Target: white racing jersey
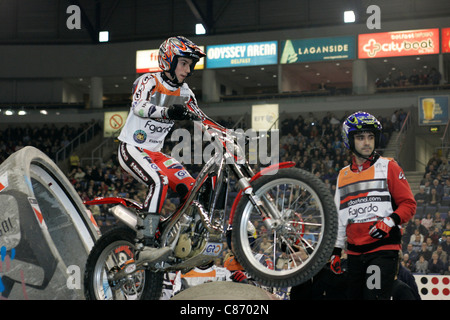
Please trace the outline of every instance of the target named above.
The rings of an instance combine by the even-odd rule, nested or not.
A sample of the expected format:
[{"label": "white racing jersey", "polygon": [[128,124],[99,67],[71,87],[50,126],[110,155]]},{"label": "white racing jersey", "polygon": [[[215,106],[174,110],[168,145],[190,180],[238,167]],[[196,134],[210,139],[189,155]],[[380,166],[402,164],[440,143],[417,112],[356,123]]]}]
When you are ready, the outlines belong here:
[{"label": "white racing jersey", "polygon": [[167,114],[167,108],[175,104],[186,105],[188,102],[196,104],[194,94],[185,82],[180,86],[173,86],[163,80],[161,73],[147,73],[138,78],[133,85],[133,99],[129,114],[118,138],[122,142],[151,151],[158,152],[162,149],[165,138],[174,124],[173,120],[168,119]]}]

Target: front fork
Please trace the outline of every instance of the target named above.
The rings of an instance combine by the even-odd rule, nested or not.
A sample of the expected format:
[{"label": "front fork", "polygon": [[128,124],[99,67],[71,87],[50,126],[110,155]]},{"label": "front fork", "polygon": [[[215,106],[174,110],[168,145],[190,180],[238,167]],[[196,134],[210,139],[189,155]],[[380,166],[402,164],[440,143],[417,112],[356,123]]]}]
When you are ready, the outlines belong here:
[{"label": "front fork", "polygon": [[242,190],[243,194],[247,197],[261,217],[265,226],[268,230],[272,230],[278,227],[281,216],[276,207],[272,198],[267,194],[260,197],[253,193],[253,189],[250,183],[248,178],[244,175],[241,169],[234,163],[232,167],[234,172],[238,179],[237,183],[238,187]]}]

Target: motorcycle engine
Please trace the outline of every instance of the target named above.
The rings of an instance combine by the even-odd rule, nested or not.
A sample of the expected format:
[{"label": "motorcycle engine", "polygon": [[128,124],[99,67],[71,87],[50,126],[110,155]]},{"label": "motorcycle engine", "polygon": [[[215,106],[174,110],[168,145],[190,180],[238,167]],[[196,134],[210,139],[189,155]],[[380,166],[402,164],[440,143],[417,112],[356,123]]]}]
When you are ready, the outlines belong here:
[{"label": "motorcycle engine", "polygon": [[181,258],[185,258],[191,253],[192,247],[192,243],[191,239],[188,234],[184,233],[180,237],[174,251],[176,257]]},{"label": "motorcycle engine", "polygon": [[201,222],[198,217],[193,218],[186,215],[181,219],[180,230],[180,235],[177,243],[174,250],[175,257],[182,259],[197,255],[199,249],[203,248],[204,242],[204,238],[203,240],[205,230]]}]

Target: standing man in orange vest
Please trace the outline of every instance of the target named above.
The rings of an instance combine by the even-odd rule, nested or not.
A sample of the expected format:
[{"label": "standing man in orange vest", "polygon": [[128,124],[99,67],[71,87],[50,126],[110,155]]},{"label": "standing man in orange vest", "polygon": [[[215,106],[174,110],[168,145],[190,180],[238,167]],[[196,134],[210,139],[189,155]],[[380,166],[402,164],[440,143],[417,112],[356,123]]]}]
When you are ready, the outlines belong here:
[{"label": "standing man in orange vest", "polygon": [[331,262],[331,268],[335,273],[340,273],[340,257],[342,249],[346,247],[348,260],[348,287],[347,298],[352,299],[390,299],[393,284],[397,274],[401,244],[401,225],[409,221],[416,211],[416,203],[403,171],[396,161],[381,156],[375,152],[380,140],[382,125],[374,116],[365,112],[356,112],[349,116],[343,123],[342,134],[344,144],[353,154],[351,164],[343,168],[339,173],[335,196],[335,201],[339,216],[339,226],[337,239]]}]

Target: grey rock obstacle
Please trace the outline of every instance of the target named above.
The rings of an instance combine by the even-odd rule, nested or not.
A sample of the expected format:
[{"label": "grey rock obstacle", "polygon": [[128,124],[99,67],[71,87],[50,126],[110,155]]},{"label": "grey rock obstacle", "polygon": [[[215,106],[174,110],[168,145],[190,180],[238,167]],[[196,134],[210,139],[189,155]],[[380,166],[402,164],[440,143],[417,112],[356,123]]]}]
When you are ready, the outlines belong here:
[{"label": "grey rock obstacle", "polygon": [[39,150],[33,147],[26,147],[13,154],[0,165],[0,299],[20,300],[25,299],[40,299],[44,300],[55,299],[67,300],[72,299],[84,299],[83,290],[83,281],[84,267],[89,251],[101,234],[92,216],[82,202],[72,185],[52,160]]},{"label": "grey rock obstacle", "polygon": [[275,296],[261,288],[248,284],[244,284],[227,281],[219,281],[215,282],[211,282],[192,287],[185,290],[174,296],[171,300],[279,300]]}]

